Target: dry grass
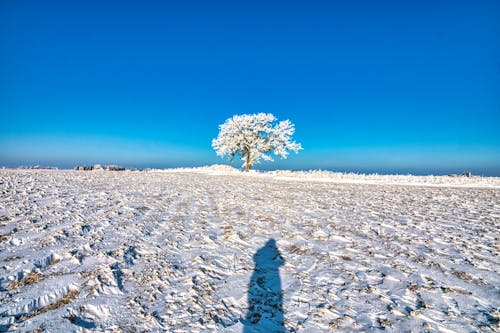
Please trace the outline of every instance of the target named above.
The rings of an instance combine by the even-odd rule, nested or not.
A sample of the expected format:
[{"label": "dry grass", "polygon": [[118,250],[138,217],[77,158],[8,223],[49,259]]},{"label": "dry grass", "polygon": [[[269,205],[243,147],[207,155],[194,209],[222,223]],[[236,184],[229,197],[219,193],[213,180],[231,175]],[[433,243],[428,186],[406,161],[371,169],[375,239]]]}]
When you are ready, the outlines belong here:
[{"label": "dry grass", "polygon": [[379,324],[382,329],[385,329],[386,327],[390,327],[392,326],[392,322],[388,321],[390,320],[379,318],[378,321]]},{"label": "dry grass", "polygon": [[291,245],[290,248],[290,252],[294,254],[298,254],[301,255],[306,254],[308,253],[307,249],[303,249],[295,245]]},{"label": "dry grass", "polygon": [[5,288],[8,290],[14,290],[24,286],[31,285],[32,285],[38,282],[44,278],[44,277],[41,273],[37,272],[31,272],[29,273],[19,280],[12,283],[8,286]]},{"label": "dry grass", "polygon": [[225,240],[229,239],[234,233],[233,229],[231,225],[227,225],[223,227],[224,232],[224,236],[223,236]]},{"label": "dry grass", "polygon": [[69,293],[59,300],[42,308],[38,309],[31,313],[26,315],[22,316],[22,320],[26,320],[41,314],[61,307],[70,303],[71,302],[78,296],[79,292],[78,290],[70,290]]},{"label": "dry grass", "polygon": [[465,281],[472,281],[474,278],[469,274],[465,272],[459,271],[454,271],[453,274],[454,275],[459,278]]},{"label": "dry grass", "polygon": [[55,265],[61,261],[61,259],[59,258],[54,259],[53,261],[51,261],[49,265]]},{"label": "dry grass", "polygon": [[446,287],[441,287],[441,291],[445,293],[455,293],[465,295],[471,295],[472,293],[463,289],[461,289],[453,287],[448,287],[444,286]]},{"label": "dry grass", "polygon": [[8,262],[20,259],[22,258],[19,256],[12,256],[14,257],[9,257],[5,259],[2,260],[2,262]]}]

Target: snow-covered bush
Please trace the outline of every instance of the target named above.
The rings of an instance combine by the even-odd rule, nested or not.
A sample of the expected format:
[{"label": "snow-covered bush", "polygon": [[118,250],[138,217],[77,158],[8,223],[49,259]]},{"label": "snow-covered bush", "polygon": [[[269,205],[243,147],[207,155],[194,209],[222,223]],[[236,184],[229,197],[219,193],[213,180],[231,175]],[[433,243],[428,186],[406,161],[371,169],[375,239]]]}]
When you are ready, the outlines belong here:
[{"label": "snow-covered bush", "polygon": [[286,158],[290,150],[297,152],[303,147],[291,139],[295,131],[294,125],[288,120],[278,122],[274,115],[267,113],[259,113],[257,114],[250,114],[236,115],[226,120],[223,124],[219,126],[220,131],[217,138],[212,141],[212,145],[218,156],[228,156],[231,161],[238,155],[243,159],[246,171],[250,170],[251,166],[263,160],[272,161],[271,153],[282,158]]}]

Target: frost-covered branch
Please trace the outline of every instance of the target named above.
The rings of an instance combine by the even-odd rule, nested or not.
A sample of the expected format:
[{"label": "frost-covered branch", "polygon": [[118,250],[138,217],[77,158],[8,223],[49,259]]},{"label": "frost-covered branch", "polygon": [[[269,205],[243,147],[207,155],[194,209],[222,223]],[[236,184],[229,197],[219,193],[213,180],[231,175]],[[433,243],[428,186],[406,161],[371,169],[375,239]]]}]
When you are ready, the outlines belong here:
[{"label": "frost-covered branch", "polygon": [[212,145],[218,156],[228,156],[231,161],[236,155],[240,155],[247,171],[255,164],[260,162],[260,160],[273,161],[271,153],[282,158],[286,158],[290,151],[297,152],[302,149],[301,145],[292,140],[295,129],[294,125],[288,120],[281,121],[276,123],[277,119],[274,115],[267,113],[260,113],[256,114],[250,114],[236,115],[226,120],[223,124],[219,126],[219,136],[212,141]]}]

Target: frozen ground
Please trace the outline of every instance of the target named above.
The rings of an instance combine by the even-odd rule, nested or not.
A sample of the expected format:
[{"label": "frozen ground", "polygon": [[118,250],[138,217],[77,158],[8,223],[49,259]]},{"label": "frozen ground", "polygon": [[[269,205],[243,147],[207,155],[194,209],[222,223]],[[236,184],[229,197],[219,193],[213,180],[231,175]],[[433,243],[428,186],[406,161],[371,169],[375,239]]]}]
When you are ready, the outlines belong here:
[{"label": "frozen ground", "polygon": [[0,170],[0,331],[70,332],[75,331],[262,332],[283,331],[300,332],[361,331],[498,332],[500,304],[500,178],[377,176],[279,172],[247,175],[220,167],[190,170],[132,172],[28,170]]}]

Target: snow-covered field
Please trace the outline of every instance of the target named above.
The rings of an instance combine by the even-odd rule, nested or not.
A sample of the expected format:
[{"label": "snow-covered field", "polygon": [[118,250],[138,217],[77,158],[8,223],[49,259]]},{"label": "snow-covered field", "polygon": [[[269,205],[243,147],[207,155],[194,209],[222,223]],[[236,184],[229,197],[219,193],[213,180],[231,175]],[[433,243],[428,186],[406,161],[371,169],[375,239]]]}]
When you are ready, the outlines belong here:
[{"label": "snow-covered field", "polygon": [[310,173],[277,172],[244,174],[224,167],[142,172],[23,170],[0,170],[0,330],[40,332],[104,331],[233,332],[329,332],[385,330],[395,332],[498,332],[500,304],[500,178],[488,178],[342,175],[322,172]]}]

